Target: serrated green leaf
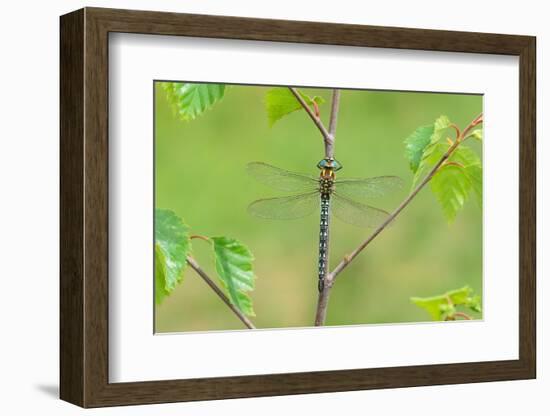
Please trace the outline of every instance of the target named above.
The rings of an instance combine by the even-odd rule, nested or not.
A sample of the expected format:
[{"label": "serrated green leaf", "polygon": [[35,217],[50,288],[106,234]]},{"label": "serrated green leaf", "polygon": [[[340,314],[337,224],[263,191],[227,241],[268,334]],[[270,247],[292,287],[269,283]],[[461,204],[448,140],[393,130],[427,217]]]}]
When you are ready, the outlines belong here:
[{"label": "serrated green leaf", "polygon": [[427,311],[433,320],[436,321],[444,320],[448,317],[452,317],[456,312],[456,306],[465,306],[476,312],[481,312],[481,299],[478,295],[471,297],[473,290],[468,286],[464,286],[464,287],[446,292],[444,294],[430,297],[410,297],[411,302]]},{"label": "serrated green leaf", "polygon": [[413,189],[424,175],[427,174],[429,168],[433,167],[444,155],[448,150],[450,146],[446,143],[439,142],[434,144],[430,149],[430,153],[425,156],[421,162],[422,166],[418,169],[413,178],[412,187]]},{"label": "serrated green leaf", "polygon": [[226,85],[222,84],[181,83],[164,82],[160,83],[166,92],[168,100],[171,104],[178,116],[184,120],[192,120],[203,113],[224,97]]},{"label": "serrated green leaf", "polygon": [[470,148],[462,144],[455,149],[455,150],[449,159],[449,161],[457,162],[463,166],[476,165],[481,167],[481,161],[479,157],[476,152],[475,152]]},{"label": "serrated green leaf", "polygon": [[444,115],[441,115],[434,123],[434,133],[440,133],[451,125],[451,123],[448,117]]},{"label": "serrated green leaf", "polygon": [[469,177],[465,172],[464,168],[460,166],[447,164],[441,167],[433,177],[430,182],[431,189],[442,208],[445,216],[449,223],[455,219],[457,214],[463,207],[472,188],[472,184]]},{"label": "serrated green leaf", "polygon": [[[269,125],[271,127],[279,120],[283,117],[295,111],[303,109],[301,105],[288,87],[276,87],[267,91],[265,99],[266,109],[268,117]],[[324,99],[319,96],[310,97],[298,89],[299,93],[304,100],[308,105],[312,105],[314,102],[318,104],[324,104]]]},{"label": "serrated green leaf", "polygon": [[429,125],[418,127],[414,132],[405,139],[405,148],[407,157],[409,161],[409,166],[413,173],[417,173],[424,150],[429,143],[434,131],[434,124]]},{"label": "serrated green leaf", "polygon": [[[482,203],[482,173],[480,157],[471,149],[460,143],[446,162],[433,177],[430,182],[431,188],[442,207],[446,218],[449,222],[453,221],[457,213],[464,205],[472,190],[480,207]],[[414,189],[421,180],[444,156],[449,150],[450,144],[442,141],[445,132],[452,124],[446,116],[440,116],[433,125],[420,127],[405,140],[406,152],[410,167],[414,174],[411,188]],[[481,130],[476,130],[471,134],[477,136],[481,135]]]},{"label": "serrated green leaf", "polygon": [[467,176],[471,184],[471,188],[474,194],[477,203],[479,207],[482,207],[482,170],[481,161],[478,155],[470,148],[463,145],[460,145],[453,153],[450,159],[450,161],[461,164],[464,168],[464,172]]},{"label": "serrated green leaf", "polygon": [[432,154],[438,146],[437,146],[444,135],[445,130],[451,125],[451,123],[447,116],[441,115],[434,123],[434,131],[427,146],[425,147],[420,164],[422,167],[423,161],[431,159]]},{"label": "serrated green leaf", "polygon": [[247,292],[254,290],[255,278],[252,265],[254,258],[249,249],[242,243],[235,239],[224,237],[211,237],[213,245],[215,257],[216,270],[223,287],[227,290],[231,302],[245,314],[251,316],[255,315],[253,309],[251,300]]},{"label": "serrated green leaf", "polygon": [[175,213],[169,210],[157,209],[155,211],[155,299],[158,304],[169,294],[173,291],[177,284],[181,282],[183,278],[183,271],[186,265],[186,259],[190,249],[189,228]]},{"label": "serrated green leaf", "polygon": [[155,245],[155,300],[157,304],[160,304],[169,293],[166,289],[166,260],[162,250],[157,242]]},{"label": "serrated green leaf", "polygon": [[469,165],[465,167],[465,171],[471,183],[473,192],[478,206],[481,208],[483,204],[483,195],[482,172],[482,166],[473,164],[475,165]]},{"label": "serrated green leaf", "polygon": [[[441,149],[440,141],[445,131],[451,124],[447,116],[443,115],[436,119],[433,125],[421,127],[405,140],[406,146],[407,156],[409,160],[409,165],[414,174],[412,188],[414,188],[419,181],[421,177],[425,174],[434,158],[434,153]],[[426,136],[432,131],[428,139]]]}]

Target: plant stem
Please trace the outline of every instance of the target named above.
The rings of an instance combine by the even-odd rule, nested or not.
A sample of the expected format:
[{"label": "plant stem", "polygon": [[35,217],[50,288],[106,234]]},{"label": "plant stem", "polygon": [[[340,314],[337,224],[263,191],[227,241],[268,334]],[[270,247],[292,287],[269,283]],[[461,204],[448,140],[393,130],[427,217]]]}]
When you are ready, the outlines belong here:
[{"label": "plant stem", "polygon": [[301,105],[322,134],[324,140],[325,146],[325,152],[328,147],[332,147],[333,143],[333,136],[327,130],[319,117],[317,117],[313,111],[305,101],[296,88],[289,87],[290,90]]},{"label": "plant stem", "polygon": [[192,257],[188,256],[186,260],[189,265],[210,287],[221,299],[245,325],[250,329],[255,329],[254,324],[234,305],[231,302],[223,292],[214,282],[208,275],[198,264]]},{"label": "plant stem", "polygon": [[430,171],[422,181],[407,197],[373,233],[365,240],[350,254],[345,257],[328,276],[326,284],[332,285],[337,276],[350,264],[353,259],[373,241],[399,214],[414,198],[425,185],[430,181],[437,171],[451,155],[467,136],[468,133],[477,125],[484,121],[481,113],[464,129],[447,151]]},{"label": "plant stem", "polygon": [[329,134],[332,139],[329,143],[325,139],[325,158],[334,158],[334,143],[337,123],[339,111],[340,97],[340,89],[333,89],[332,99],[331,112],[329,124]]},{"label": "plant stem", "polygon": [[[332,282],[330,282],[329,278],[330,246],[330,222],[327,228],[326,260],[325,269],[323,272],[323,281],[322,290],[319,292],[315,318],[315,326],[323,326],[325,321],[328,307],[328,303],[332,286]],[[329,124],[329,133],[332,139],[329,144],[326,140],[325,143],[325,158],[333,158],[334,154],[334,145],[337,122],[339,112],[340,96],[340,91],[334,88],[332,96],[331,112]]]},{"label": "plant stem", "polygon": [[[378,236],[412,200],[429,181],[447,158],[448,158],[450,154],[448,151],[445,156],[440,160],[423,180],[407,197],[390,215],[380,226],[349,255],[345,256],[344,258],[329,275],[328,280],[333,282],[338,275],[340,273],[349,265],[354,258]],[[450,149],[456,148],[456,142]]]},{"label": "plant stem", "polygon": [[465,313],[461,312],[455,312],[455,316],[463,318],[465,320],[472,320],[472,317],[469,315]]},{"label": "plant stem", "polygon": [[315,326],[323,326],[325,322],[328,308],[328,303],[332,286],[331,284],[326,283],[327,280],[325,276],[325,283],[322,291],[319,292],[316,312],[315,321]]},{"label": "plant stem", "polygon": [[[334,89],[332,94],[331,111],[328,132],[321,120],[311,109],[296,89],[290,87],[291,91],[320,131],[324,139],[325,151],[325,158],[334,158],[334,146],[336,129],[340,103],[340,89]],[[330,229],[328,229],[327,238],[326,257],[327,261],[325,266],[322,289],[319,293],[318,298],[315,320],[315,326],[320,326],[324,325],[328,306],[328,302],[332,286],[332,282],[329,276]]]},{"label": "plant stem", "polygon": [[200,235],[191,235],[190,237],[191,241],[193,239],[200,239],[207,242],[210,242],[210,239],[208,237]]}]

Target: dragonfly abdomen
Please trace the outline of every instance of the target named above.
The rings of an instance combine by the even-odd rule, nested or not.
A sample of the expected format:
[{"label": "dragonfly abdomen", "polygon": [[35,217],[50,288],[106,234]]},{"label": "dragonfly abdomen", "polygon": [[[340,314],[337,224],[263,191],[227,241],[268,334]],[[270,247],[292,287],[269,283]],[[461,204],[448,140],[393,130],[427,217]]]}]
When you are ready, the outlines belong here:
[{"label": "dragonfly abdomen", "polygon": [[329,232],[330,210],[330,193],[321,193],[320,211],[321,209],[320,218],[320,225],[319,248],[318,271],[318,286],[320,293],[324,288],[324,279],[328,266],[328,238]]}]

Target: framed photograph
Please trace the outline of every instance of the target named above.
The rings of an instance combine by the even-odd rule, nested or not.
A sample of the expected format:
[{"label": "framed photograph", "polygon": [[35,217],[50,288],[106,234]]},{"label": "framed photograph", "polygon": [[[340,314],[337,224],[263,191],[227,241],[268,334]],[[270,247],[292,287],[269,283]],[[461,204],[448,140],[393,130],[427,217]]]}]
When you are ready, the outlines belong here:
[{"label": "framed photograph", "polygon": [[61,305],[60,397],[81,407],[93,407],[525,379],[536,378],[535,280],[535,48],[535,37],[91,8],[61,16]]}]

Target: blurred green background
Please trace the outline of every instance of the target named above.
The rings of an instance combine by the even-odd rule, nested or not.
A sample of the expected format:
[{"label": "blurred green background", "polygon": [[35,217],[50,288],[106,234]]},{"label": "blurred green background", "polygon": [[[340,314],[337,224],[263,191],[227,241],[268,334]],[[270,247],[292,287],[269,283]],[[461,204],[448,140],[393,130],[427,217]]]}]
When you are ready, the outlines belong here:
[{"label": "blurred green background", "polygon": [[[256,314],[252,319],[258,328],[303,327],[313,325],[317,296],[318,215],[291,221],[260,220],[247,214],[247,205],[256,199],[283,195],[260,184],[245,174],[245,165],[251,161],[260,161],[293,171],[318,175],[316,164],[324,156],[322,141],[317,129],[302,110],[283,118],[269,129],[263,98],[269,87],[249,86],[230,86],[221,102],[193,121],[182,121],[174,113],[160,84],[156,83],[155,137],[156,155],[156,207],[174,210],[189,225],[193,234],[234,237],[247,244],[255,255],[256,289],[251,294]],[[339,277],[332,292],[326,324],[333,325],[430,321],[428,314],[410,302],[409,297],[438,295],[469,284],[477,294],[482,294],[482,214],[474,201],[469,201],[454,223],[449,225],[429,188],[425,188],[400,215]],[[403,140],[419,126],[433,123],[437,117],[444,114],[462,128],[482,111],[482,96],[433,93],[343,90],[336,139],[336,158],[345,166],[337,175],[353,177],[396,175],[404,179],[403,190],[384,198],[368,202],[391,212],[408,193],[412,178],[404,152]],[[183,281],[155,312],[155,332],[168,332],[243,329],[243,325],[193,271],[187,267]],[[334,219],[331,225],[331,265],[335,265],[369,235],[369,230],[357,228]],[[193,255],[204,269],[214,277],[215,271],[211,251],[205,241],[193,240]],[[321,106],[321,114],[327,125],[331,91],[326,89],[301,89],[310,95],[322,95],[327,102]],[[477,143],[469,143],[479,154],[482,147]]]}]

